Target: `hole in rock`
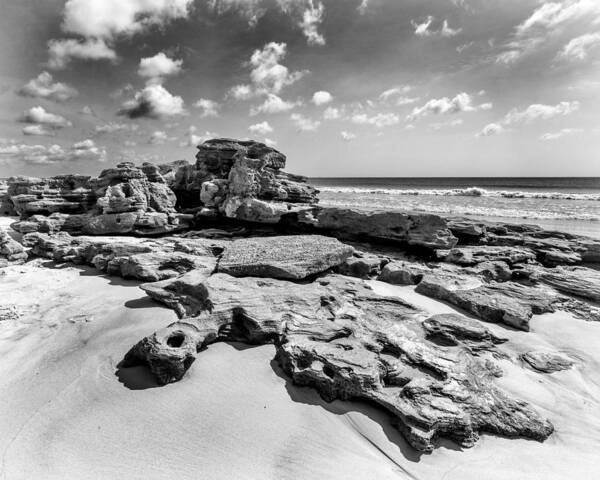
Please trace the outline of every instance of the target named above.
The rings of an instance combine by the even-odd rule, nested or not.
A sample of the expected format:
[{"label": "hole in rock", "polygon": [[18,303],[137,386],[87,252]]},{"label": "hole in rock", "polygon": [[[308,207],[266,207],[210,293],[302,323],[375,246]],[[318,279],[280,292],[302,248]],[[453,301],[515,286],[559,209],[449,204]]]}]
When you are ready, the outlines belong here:
[{"label": "hole in rock", "polygon": [[334,378],[335,374],[335,373],[332,367],[328,365],[325,365],[323,368],[323,373],[326,375],[330,378]]},{"label": "hole in rock", "polygon": [[183,343],[185,339],[184,335],[180,333],[178,333],[171,335],[167,340],[167,345],[174,348],[180,348]]}]

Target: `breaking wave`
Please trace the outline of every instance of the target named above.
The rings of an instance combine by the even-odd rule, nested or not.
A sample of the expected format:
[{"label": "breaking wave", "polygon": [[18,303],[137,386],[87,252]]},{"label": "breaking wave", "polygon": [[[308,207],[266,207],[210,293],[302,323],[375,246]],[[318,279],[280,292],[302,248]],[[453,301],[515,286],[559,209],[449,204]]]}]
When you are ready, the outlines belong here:
[{"label": "breaking wave", "polygon": [[347,194],[363,194],[405,196],[417,196],[421,195],[438,196],[490,197],[514,198],[521,199],[529,198],[534,199],[575,200],[594,201],[600,201],[600,193],[585,193],[551,192],[505,191],[489,190],[474,186],[474,187],[451,189],[393,189],[358,187],[337,187],[319,186],[318,189],[323,192]]}]

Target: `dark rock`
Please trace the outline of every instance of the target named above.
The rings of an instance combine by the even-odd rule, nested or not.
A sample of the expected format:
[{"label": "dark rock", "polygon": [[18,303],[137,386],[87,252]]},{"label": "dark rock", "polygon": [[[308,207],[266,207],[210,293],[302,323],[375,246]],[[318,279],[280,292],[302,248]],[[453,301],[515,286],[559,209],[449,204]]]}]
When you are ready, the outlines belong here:
[{"label": "dark rock", "polygon": [[471,242],[476,241],[486,234],[486,226],[482,223],[477,223],[471,220],[461,219],[448,220],[448,227],[454,236],[467,242]]},{"label": "dark rock", "polygon": [[503,261],[484,261],[486,262],[479,263],[471,267],[466,268],[464,272],[472,273],[482,277],[489,281],[499,281],[501,282],[511,280],[515,275],[507,263]]},{"label": "dark rock", "polygon": [[531,351],[521,355],[521,358],[529,367],[536,371],[544,373],[550,373],[570,369],[575,363],[567,356],[558,352],[535,351]]},{"label": "dark rock", "polygon": [[[126,354],[124,365],[147,364],[160,383],[169,383],[181,378],[199,351],[215,341],[243,341],[255,345],[274,341],[277,349],[276,360],[296,384],[314,387],[326,401],[356,399],[377,403],[393,415],[400,431],[417,450],[431,451],[440,438],[450,438],[466,448],[476,443],[480,431],[545,440],[553,431],[552,425],[542,418],[526,402],[515,400],[495,385],[495,378],[502,373],[491,360],[472,355],[472,350],[459,345],[442,347],[426,338],[428,334],[422,323],[428,315],[398,298],[376,296],[362,281],[333,274],[310,284],[296,284],[278,280],[245,277],[235,278],[220,273],[211,276],[199,285],[191,273],[177,279],[182,282],[177,289],[181,296],[185,290],[200,310],[198,317],[188,317],[142,340]],[[461,341],[485,345],[486,334],[468,323],[461,324],[458,320],[444,322],[445,330]],[[183,278],[192,278],[187,290]]]},{"label": "dark rock", "polygon": [[398,285],[416,285],[422,280],[423,276],[431,272],[432,269],[423,264],[414,262],[402,261],[393,261],[384,266],[377,280],[391,284]]},{"label": "dark rock", "polygon": [[466,266],[475,265],[484,262],[488,262],[501,261],[510,264],[521,263],[525,263],[536,260],[536,255],[533,251],[526,248],[514,247],[492,246],[468,246],[454,248],[448,251],[438,251],[438,258],[450,263]]},{"label": "dark rock", "polygon": [[0,216],[16,216],[17,214],[16,210],[14,209],[14,205],[8,193],[8,182],[5,180],[0,180]]},{"label": "dark rock", "polygon": [[335,271],[343,275],[366,279],[379,274],[382,264],[387,263],[387,260],[375,255],[363,252],[354,251],[353,255],[349,257],[342,263],[336,267]]},{"label": "dark rock", "polygon": [[508,339],[497,337],[478,320],[470,319],[462,315],[456,314],[439,314],[428,318],[423,323],[423,327],[427,333],[427,338],[439,344],[452,346],[463,345],[475,352],[479,350],[491,350],[495,345],[503,343]]},{"label": "dark rock", "polygon": [[244,276],[264,277],[288,279],[301,279],[327,270],[344,262],[354,251],[353,247],[344,244],[333,238],[315,235],[297,235],[295,236],[284,236],[251,238],[235,240],[228,244],[219,262],[218,271],[239,277]]},{"label": "dark rock", "polygon": [[538,268],[533,271],[532,278],[540,282],[550,285],[559,291],[598,302],[600,302],[600,271],[583,267],[559,267],[551,269],[546,269]]}]

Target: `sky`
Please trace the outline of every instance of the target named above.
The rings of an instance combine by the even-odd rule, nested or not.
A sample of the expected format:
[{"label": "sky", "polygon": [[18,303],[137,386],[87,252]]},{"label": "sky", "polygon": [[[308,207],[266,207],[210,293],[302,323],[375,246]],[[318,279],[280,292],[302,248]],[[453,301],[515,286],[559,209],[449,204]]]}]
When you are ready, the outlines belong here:
[{"label": "sky", "polygon": [[184,159],[193,162],[198,144],[212,137],[251,138],[271,145],[288,155],[287,171],[310,176],[600,176],[600,0],[7,0],[0,0],[0,178],[15,175],[46,176],[67,173],[95,174],[122,161],[158,163]]}]

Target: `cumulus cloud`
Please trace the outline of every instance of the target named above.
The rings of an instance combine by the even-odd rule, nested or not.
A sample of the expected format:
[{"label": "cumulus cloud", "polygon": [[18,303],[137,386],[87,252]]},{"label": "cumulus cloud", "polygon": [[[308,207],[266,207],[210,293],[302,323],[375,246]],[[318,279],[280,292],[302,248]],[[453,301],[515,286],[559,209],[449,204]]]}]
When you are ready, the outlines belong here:
[{"label": "cumulus cloud", "polygon": [[585,60],[588,58],[590,50],[600,46],[600,33],[590,33],[579,36],[569,41],[558,54],[558,57],[569,60]]},{"label": "cumulus cloud", "polygon": [[299,25],[306,38],[309,45],[325,45],[326,42],[324,36],[318,32],[318,26],[322,23],[324,14],[324,7],[323,3],[319,2],[315,4],[310,0],[307,5],[307,6],[302,15],[302,19]]},{"label": "cumulus cloud", "polygon": [[267,94],[265,101],[260,105],[252,107],[250,111],[250,115],[253,116],[263,113],[264,114],[273,114],[285,112],[291,110],[300,104],[300,102],[287,101],[274,94]]},{"label": "cumulus cloud", "polygon": [[23,128],[22,131],[23,134],[29,136],[53,136],[55,135],[54,131],[50,130],[42,125],[34,124],[36,125],[28,125]]},{"label": "cumulus cloud", "polygon": [[324,105],[331,102],[333,99],[333,97],[329,92],[325,91],[318,91],[313,94],[312,101],[315,105],[319,106]]},{"label": "cumulus cloud", "polygon": [[364,113],[357,113],[352,115],[350,119],[353,123],[360,124],[367,124],[376,126],[378,128],[382,128],[395,125],[399,123],[400,119],[398,115],[393,113],[380,113],[370,116]]},{"label": "cumulus cloud", "polygon": [[117,114],[126,116],[133,119],[134,118],[146,117],[156,119],[185,114],[183,98],[173,95],[161,85],[157,84],[153,84],[147,86],[143,89],[135,94],[134,98],[122,104],[122,108]]},{"label": "cumulus cloud", "polygon": [[220,104],[212,100],[208,99],[201,98],[192,105],[197,108],[201,109],[201,115],[200,113],[201,118],[210,117],[217,117],[219,114]]},{"label": "cumulus cloud", "polygon": [[240,84],[242,85],[237,85],[231,88],[227,94],[227,98],[233,98],[237,100],[248,100],[254,97],[255,94],[251,86],[246,84]]},{"label": "cumulus cloud", "polygon": [[138,73],[139,77],[146,78],[151,83],[162,83],[166,77],[181,74],[183,61],[169,58],[165,53],[160,52],[153,56],[141,59],[139,64]]},{"label": "cumulus cloud", "polygon": [[286,67],[279,62],[285,58],[287,51],[287,45],[283,43],[270,42],[264,46],[262,50],[255,50],[252,55],[249,63],[252,68],[250,75],[251,80],[257,94],[280,93],[283,88],[294,83],[302,77],[305,72],[292,72]]},{"label": "cumulus cloud", "polygon": [[270,124],[266,121],[263,122],[254,124],[248,127],[248,129],[252,134],[265,135],[274,131]]},{"label": "cumulus cloud", "polygon": [[554,117],[568,115],[578,110],[580,105],[578,101],[568,102],[564,101],[555,105],[535,104],[530,105],[524,110],[513,109],[506,115],[503,121],[504,125],[510,125],[518,123],[529,123],[536,120],[547,120]]},{"label": "cumulus cloud", "polygon": [[18,94],[25,97],[40,98],[57,102],[64,102],[78,95],[78,91],[74,88],[64,83],[58,82],[54,82],[53,77],[50,73],[44,71],[35,78],[31,80],[18,90]]},{"label": "cumulus cloud", "polygon": [[320,121],[311,119],[300,114],[294,113],[296,114],[292,114],[290,118],[295,125],[298,131],[306,132],[307,131],[313,131],[317,130],[320,125]]},{"label": "cumulus cloud", "polygon": [[479,105],[474,105],[472,97],[468,94],[463,92],[458,94],[453,98],[445,97],[438,99],[432,99],[430,100],[420,107],[416,107],[407,118],[410,121],[430,115],[450,114],[454,114],[462,112],[470,112],[480,110],[488,110],[492,108],[492,103],[486,103]]},{"label": "cumulus cloud", "polygon": [[357,136],[353,133],[345,131],[341,131],[340,134],[342,140],[349,142],[347,141],[351,141],[354,140],[356,137]]},{"label": "cumulus cloud", "polygon": [[422,23],[418,23],[412,19],[411,23],[414,29],[414,34],[420,37],[438,36],[447,38],[455,36],[461,32],[462,28],[454,29],[450,27],[447,20],[443,20],[439,28],[435,29],[434,24],[435,20],[433,16],[428,16]]},{"label": "cumulus cloud", "polygon": [[550,141],[559,139],[567,136],[571,136],[582,132],[583,130],[579,128],[564,128],[556,132],[552,132],[546,133],[540,136],[540,139],[544,141]]},{"label": "cumulus cloud", "polygon": [[89,60],[106,60],[112,62],[116,62],[118,57],[115,51],[111,48],[101,39],[88,39],[83,41],[71,39],[64,39],[60,40],[49,40],[48,45],[49,59],[47,64],[50,69],[58,70],[66,68],[72,59]]},{"label": "cumulus cloud", "polygon": [[54,129],[59,129],[72,126],[72,123],[62,116],[48,112],[42,106],[32,107],[32,108],[25,112],[23,114],[21,121],[27,123],[44,125]]},{"label": "cumulus cloud", "polygon": [[129,124],[110,122],[102,125],[97,125],[95,128],[96,133],[101,134],[108,133],[112,133],[124,131],[135,131],[138,129],[138,125],[133,124]]},{"label": "cumulus cloud", "polygon": [[168,141],[176,140],[176,138],[174,137],[169,137],[169,135],[164,131],[154,131],[151,135],[148,141],[148,143],[153,144],[163,144]]},{"label": "cumulus cloud", "polygon": [[339,119],[342,117],[342,113],[341,109],[333,107],[329,107],[327,108],[326,108],[323,114],[323,118],[326,120],[334,120]]},{"label": "cumulus cloud", "polygon": [[499,134],[503,132],[505,128],[501,125],[497,123],[491,123],[484,126],[482,130],[475,135],[478,137],[485,137]]},{"label": "cumulus cloud", "polygon": [[49,165],[83,160],[103,162],[106,160],[106,150],[95,145],[92,140],[88,139],[77,143],[66,149],[59,145],[55,144],[50,146],[40,145],[12,144],[5,146],[0,146],[0,161],[5,164],[12,163],[21,162],[34,165]]}]

